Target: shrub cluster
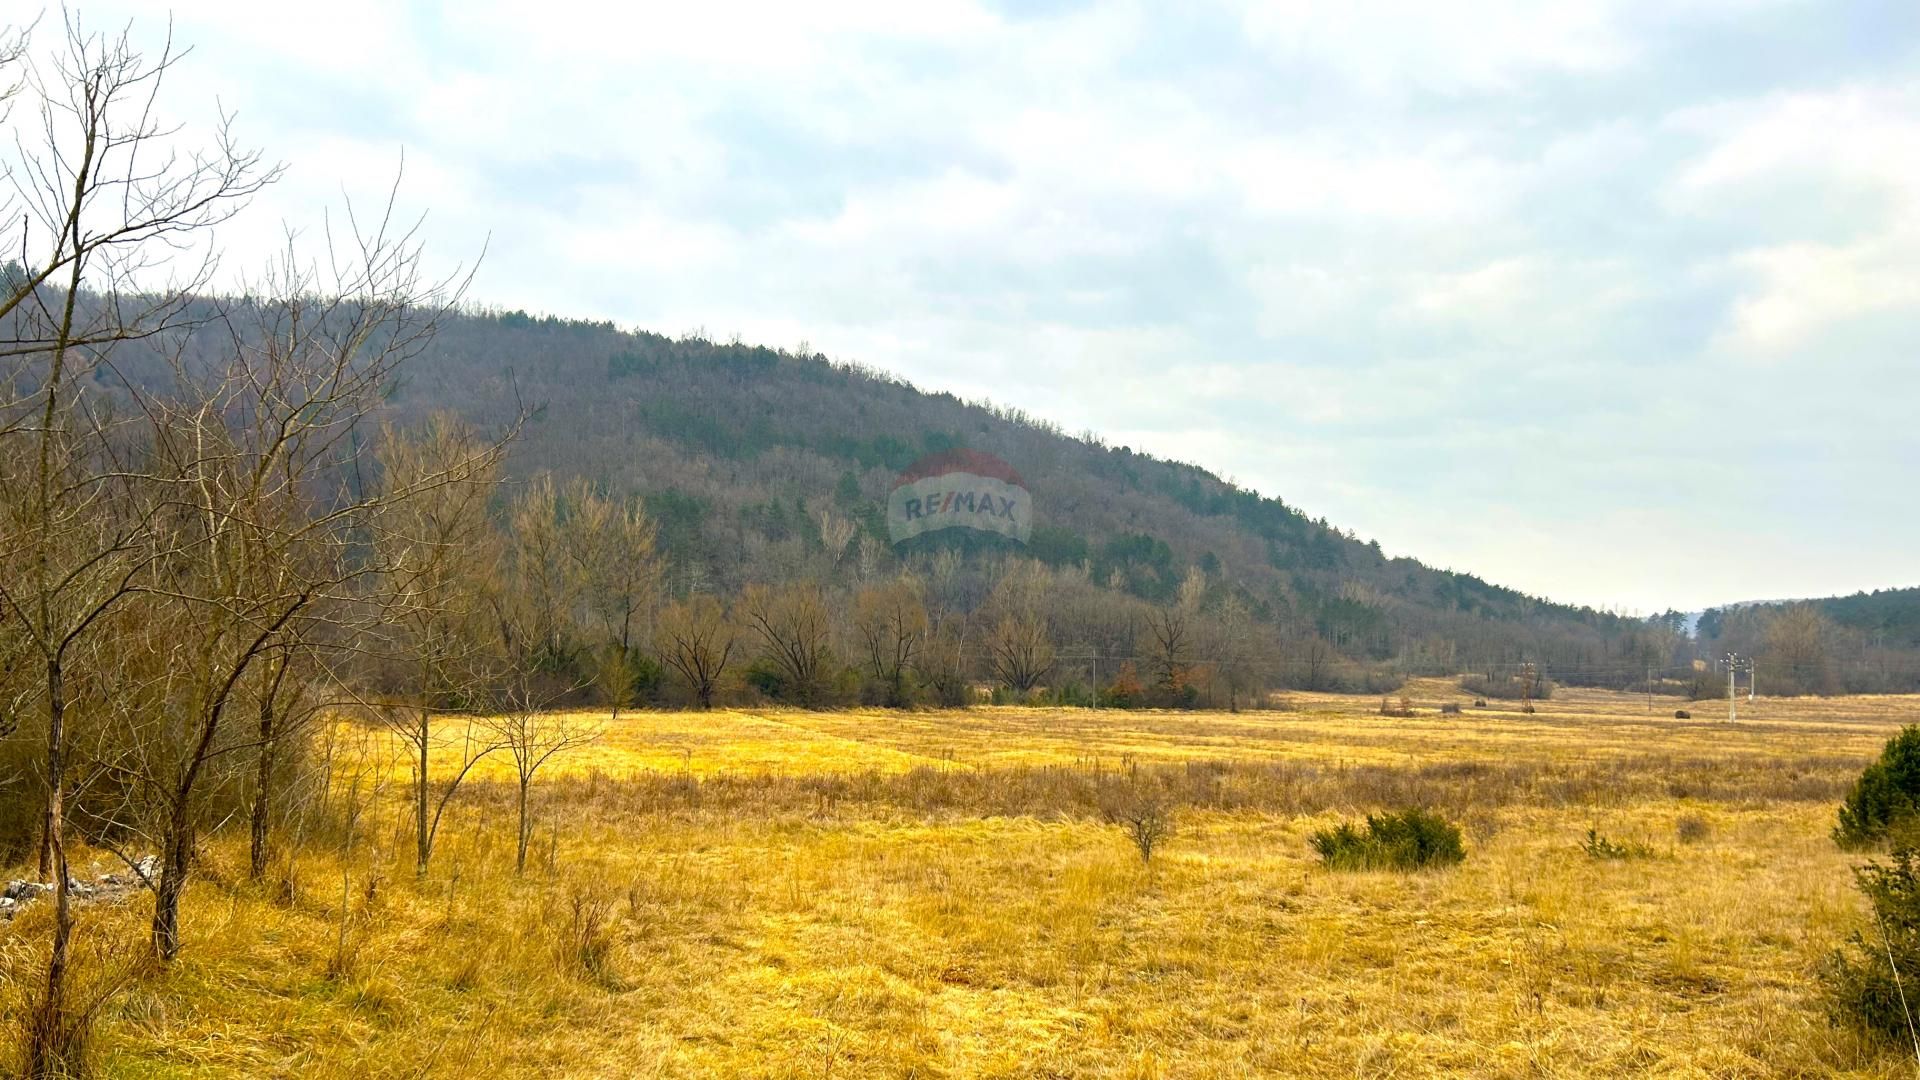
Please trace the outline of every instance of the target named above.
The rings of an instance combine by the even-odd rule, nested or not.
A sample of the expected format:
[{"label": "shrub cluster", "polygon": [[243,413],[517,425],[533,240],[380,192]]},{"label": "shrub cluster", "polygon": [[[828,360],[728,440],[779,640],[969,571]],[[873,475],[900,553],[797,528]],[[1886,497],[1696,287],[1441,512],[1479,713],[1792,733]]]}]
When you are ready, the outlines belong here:
[{"label": "shrub cluster", "polygon": [[1920,826],[1920,726],[1908,726],[1886,744],[1880,757],[1864,770],[1844,799],[1832,837],[1842,848],[1858,848],[1889,840],[1893,851],[1887,862],[1870,861],[1854,870],[1855,880],[1873,912],[1873,924],[1854,933],[1845,947],[1832,954],[1823,972],[1829,1006],[1835,1017],[1868,1031],[1908,1042],[1914,1030],[1913,1008],[1920,1003],[1920,996],[1910,995],[1907,984],[1920,988],[1920,891],[1920,853],[1914,849]]},{"label": "shrub cluster", "polygon": [[1553,682],[1543,676],[1534,679],[1530,688],[1520,675],[1493,677],[1474,674],[1462,676],[1458,683],[1464,692],[1473,694],[1480,698],[1491,698],[1507,700],[1519,700],[1523,698],[1539,701],[1550,700],[1555,687]]},{"label": "shrub cluster", "polygon": [[1833,834],[1835,841],[1844,848],[1857,849],[1886,839],[1890,832],[1913,821],[1920,803],[1920,726],[1909,725],[1887,743],[1880,758],[1865,769],[1843,802]]},{"label": "shrub cluster", "polygon": [[1580,848],[1590,859],[1614,861],[1649,857],[1652,853],[1651,849],[1641,844],[1630,842],[1623,843],[1614,841],[1601,834],[1594,828],[1589,828],[1587,835]]},{"label": "shrub cluster", "polygon": [[1461,863],[1465,858],[1460,829],[1439,815],[1416,807],[1367,817],[1363,829],[1348,821],[1313,834],[1311,844],[1327,867],[1338,870],[1407,870]]},{"label": "shrub cluster", "polygon": [[1829,1006],[1836,1018],[1905,1043],[1912,1037],[1912,1009],[1920,1004],[1920,867],[1915,850],[1896,851],[1888,862],[1870,862],[1854,871],[1858,886],[1870,902],[1875,924],[1853,934],[1845,947],[1831,955],[1824,971]]}]

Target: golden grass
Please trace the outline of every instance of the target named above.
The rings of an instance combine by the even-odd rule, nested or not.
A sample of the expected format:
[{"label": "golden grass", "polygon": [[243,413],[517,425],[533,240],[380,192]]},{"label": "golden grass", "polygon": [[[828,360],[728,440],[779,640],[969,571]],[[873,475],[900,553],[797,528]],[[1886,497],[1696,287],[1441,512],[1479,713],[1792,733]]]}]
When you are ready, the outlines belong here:
[{"label": "golden grass", "polygon": [[[1439,682],[1409,690],[1422,714],[1408,721],[1372,716],[1379,699],[1296,694],[1291,711],[1234,715],[985,708],[960,712],[625,714],[597,746],[555,763],[529,877],[513,879],[511,808],[491,766],[453,814],[429,880],[415,882],[399,789],[387,788],[350,857],[311,838],[295,857],[293,898],[238,883],[243,838],[215,837],[185,905],[185,956],[116,998],[97,1043],[108,1076],[762,1076],[766,1077],[1739,1076],[1909,1075],[1914,1064],[1828,1024],[1818,1009],[1814,968],[1862,915],[1843,855],[1827,840],[1836,794],[1900,722],[1920,720],[1920,697],[1742,702],[1742,724],[1672,720],[1673,702],[1567,690],[1532,717],[1498,709],[1441,717],[1434,707],[1460,695]],[[1406,791],[1428,796],[1467,822],[1469,857],[1459,869],[1416,875],[1326,873],[1306,846],[1312,829]],[[1151,870],[1074,796],[1076,782],[1125,762],[1173,768],[1194,803]],[[0,928],[0,982],[30,974],[44,912]],[[90,910],[82,933],[136,952],[144,910]],[[1646,859],[1591,860],[1577,847],[1589,828],[1651,850]],[[1686,845],[1675,836],[1682,815],[1705,821],[1708,838]],[[581,911],[608,917],[598,941],[582,942]],[[582,946],[608,949],[605,965],[582,964]]]}]

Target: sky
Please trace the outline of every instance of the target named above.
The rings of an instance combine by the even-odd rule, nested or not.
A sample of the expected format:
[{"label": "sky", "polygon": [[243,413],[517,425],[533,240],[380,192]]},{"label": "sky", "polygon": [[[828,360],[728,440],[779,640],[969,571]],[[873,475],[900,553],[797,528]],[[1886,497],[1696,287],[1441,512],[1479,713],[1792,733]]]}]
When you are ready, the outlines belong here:
[{"label": "sky", "polygon": [[[1908,0],[1626,2],[1012,3],[958,0],[780,3],[400,3],[346,0],[311,6],[184,0],[172,10],[174,40],[192,46],[165,95],[190,134],[219,110],[289,172],[221,236],[230,267],[263,258],[287,226],[312,234],[327,207],[378,198],[405,157],[401,207],[428,214],[423,236],[437,259],[480,261],[470,300],[654,330],[817,350],[1207,468],[1403,554],[1559,600],[1637,612],[1920,584],[1920,425],[1920,5]],[[81,19],[157,45],[167,16],[147,4],[79,5]]]}]

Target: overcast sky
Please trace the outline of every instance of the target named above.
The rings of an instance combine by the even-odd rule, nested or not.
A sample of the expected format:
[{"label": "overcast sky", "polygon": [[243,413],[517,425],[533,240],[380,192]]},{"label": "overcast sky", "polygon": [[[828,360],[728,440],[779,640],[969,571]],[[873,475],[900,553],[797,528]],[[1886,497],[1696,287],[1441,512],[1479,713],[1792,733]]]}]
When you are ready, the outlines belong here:
[{"label": "overcast sky", "polygon": [[[1920,583],[1920,424],[1920,3],[1717,0],[1694,2],[1134,4],[903,2],[537,4],[330,2],[296,18],[284,4],[180,3],[174,35],[195,49],[169,91],[175,112],[205,120],[218,96],[246,138],[292,166],[286,180],[223,239],[245,262],[283,222],[310,228],[325,205],[379,188],[406,152],[405,203],[429,211],[429,242],[449,259],[488,249],[473,295],[486,303],[817,350],[901,373],[922,386],[985,397],[1158,454],[1193,461],[1411,556],[1559,599],[1640,611]],[[134,17],[138,39],[163,33],[150,8],[83,6],[93,24]]]}]

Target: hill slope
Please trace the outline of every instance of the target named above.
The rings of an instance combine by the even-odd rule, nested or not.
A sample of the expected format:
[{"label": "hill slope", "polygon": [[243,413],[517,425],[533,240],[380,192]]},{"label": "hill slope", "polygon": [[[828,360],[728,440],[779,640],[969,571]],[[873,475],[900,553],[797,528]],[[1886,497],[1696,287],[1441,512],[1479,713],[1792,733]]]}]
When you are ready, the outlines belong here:
[{"label": "hill slope", "polygon": [[608,324],[536,318],[513,312],[452,318],[430,351],[416,360],[391,405],[403,421],[446,409],[484,425],[505,424],[521,406],[534,411],[513,457],[513,472],[585,475],[609,489],[643,494],[679,581],[708,581],[722,588],[799,572],[822,545],[822,514],[856,526],[847,550],[866,561],[891,559],[880,511],[894,475],[924,453],[963,446],[998,454],[1022,473],[1034,495],[1035,525],[1028,553],[1054,565],[1085,564],[1095,581],[1153,601],[1169,598],[1191,566],[1239,590],[1259,615],[1296,638],[1321,638],[1354,659],[1399,659],[1414,669],[1444,670],[1533,659],[1571,670],[1605,664],[1642,626],[1592,609],[1554,604],[1407,558],[1386,558],[1378,547],[1273,498],[1230,485],[1204,469],[1073,436],[1018,412],[929,392],[873,370],[760,347],[624,332]]}]

